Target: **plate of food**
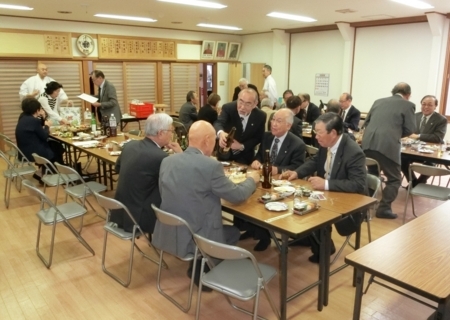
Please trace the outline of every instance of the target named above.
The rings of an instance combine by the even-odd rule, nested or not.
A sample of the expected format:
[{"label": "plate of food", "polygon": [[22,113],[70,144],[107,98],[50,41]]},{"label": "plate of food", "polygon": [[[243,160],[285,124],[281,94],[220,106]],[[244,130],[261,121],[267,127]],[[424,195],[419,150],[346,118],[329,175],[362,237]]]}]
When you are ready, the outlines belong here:
[{"label": "plate of food", "polygon": [[272,179],[272,184],[275,186],[284,186],[286,185],[289,186],[293,184],[289,181],[287,180],[278,180]]},{"label": "plate of food", "polygon": [[230,180],[235,183],[239,183],[245,181],[246,179],[247,178],[245,173],[239,172],[235,172],[231,174],[230,173],[229,178]]},{"label": "plate of food", "polygon": [[271,193],[267,192],[267,193],[258,198],[258,201],[265,204],[269,202],[277,201],[283,199],[284,197],[279,193]]},{"label": "plate of food", "polygon": [[275,187],[274,190],[279,193],[283,195],[284,196],[288,196],[294,194],[295,190],[295,188],[291,186],[287,185],[282,185],[284,186]]},{"label": "plate of food", "polygon": [[293,207],[293,211],[295,214],[302,215],[315,211],[319,208],[319,206],[316,202],[306,200],[308,201],[301,201],[295,202]]},{"label": "plate of food", "polygon": [[430,154],[434,153],[434,151],[430,149],[426,148],[422,148],[418,150],[421,154],[422,153]]},{"label": "plate of food", "polygon": [[228,162],[222,161],[224,162],[221,162],[224,167],[226,167],[230,166],[230,163]]},{"label": "plate of food", "polygon": [[270,211],[274,211],[279,212],[288,210],[288,205],[284,203],[280,202],[270,202],[265,204],[265,208]]}]

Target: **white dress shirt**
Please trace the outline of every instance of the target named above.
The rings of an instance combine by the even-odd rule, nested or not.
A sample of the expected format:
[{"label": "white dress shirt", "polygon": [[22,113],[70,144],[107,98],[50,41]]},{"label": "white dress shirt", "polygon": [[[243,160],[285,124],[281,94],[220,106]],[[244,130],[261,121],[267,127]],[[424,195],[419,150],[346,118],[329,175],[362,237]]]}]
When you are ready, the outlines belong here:
[{"label": "white dress shirt", "polygon": [[[19,91],[20,101],[22,101],[26,96],[30,94],[35,90],[39,90],[39,93],[34,97],[36,98],[43,93],[46,87],[46,84],[52,81],[56,81],[52,78],[47,76],[43,79],[40,78],[39,74],[34,75],[23,82],[21,86]],[[60,103],[63,101],[68,100],[68,96],[61,87],[60,93],[57,98],[57,102]]]},{"label": "white dress shirt", "polygon": [[276,83],[272,75],[270,75],[265,78],[263,89],[264,90],[268,91],[269,97],[274,105],[278,101],[278,97]]}]

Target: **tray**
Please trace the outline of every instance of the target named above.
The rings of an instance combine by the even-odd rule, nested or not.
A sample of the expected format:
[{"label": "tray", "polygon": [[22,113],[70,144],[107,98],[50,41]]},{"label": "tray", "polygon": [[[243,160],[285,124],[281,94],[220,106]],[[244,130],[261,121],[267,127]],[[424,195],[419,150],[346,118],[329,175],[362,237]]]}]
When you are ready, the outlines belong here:
[{"label": "tray", "polygon": [[319,209],[320,207],[317,203],[310,201],[302,201],[301,204],[308,205],[313,205],[314,207],[310,209],[301,210],[297,209],[296,208],[297,204],[294,205],[293,209],[293,213],[299,215],[304,215],[315,211]]},{"label": "tray", "polygon": [[284,199],[284,198],[281,194],[277,194],[277,196],[275,198],[266,200],[261,197],[258,198],[258,202],[265,204],[272,202],[274,202]]}]

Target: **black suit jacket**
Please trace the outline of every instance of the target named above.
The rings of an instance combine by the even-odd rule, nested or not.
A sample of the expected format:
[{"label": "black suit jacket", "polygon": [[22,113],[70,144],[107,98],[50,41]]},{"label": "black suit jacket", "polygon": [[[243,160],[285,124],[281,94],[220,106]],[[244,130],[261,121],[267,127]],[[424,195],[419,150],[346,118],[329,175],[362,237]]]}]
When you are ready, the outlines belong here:
[{"label": "black suit jacket", "polygon": [[51,161],[54,161],[54,155],[48,143],[49,131],[46,125],[44,129],[40,118],[36,118],[31,115],[21,114],[15,131],[16,140],[18,148],[19,148],[29,161],[35,161],[31,153],[35,153]]},{"label": "black suit jacket", "polygon": [[217,112],[211,105],[207,104],[200,109],[198,113],[197,120],[203,120],[208,122],[212,124],[213,126],[218,117],[218,113]]},{"label": "black suit jacket", "polygon": [[[288,132],[281,146],[279,146],[279,151],[274,163],[272,165],[278,168],[278,172],[282,173],[282,169],[294,170],[304,163],[305,159],[305,152],[306,148],[305,144],[302,139],[301,139],[290,132]],[[264,162],[264,158],[265,150],[270,150],[273,141],[275,137],[271,132],[265,132],[257,153],[255,159],[262,163]]]},{"label": "black suit jacket", "polygon": [[[351,105],[348,110],[345,116],[345,119],[343,119],[344,123],[344,127],[350,129],[354,131],[359,131],[360,111],[357,109],[352,105]],[[344,110],[342,110],[341,115],[343,114]]]},{"label": "black suit jacket", "polygon": [[237,108],[237,102],[234,101],[223,105],[221,113],[214,125],[217,133],[221,130],[226,132],[230,131],[232,127],[236,127],[235,140],[244,145],[245,149],[241,152],[237,154],[232,154],[231,150],[226,156],[219,154],[219,160],[231,160],[245,164],[250,164],[254,157],[254,150],[256,146],[262,139],[265,129],[266,113],[255,107],[251,112],[246,125],[246,129],[244,132],[240,117]]},{"label": "black suit jacket", "polygon": [[[340,144],[334,158],[330,179],[328,182],[329,190],[332,191],[366,194],[366,176],[365,155],[357,143],[350,139],[349,135],[343,134]],[[327,154],[327,148],[319,147],[318,153],[308,160],[301,166],[295,170],[300,178],[311,175],[317,171],[317,175],[323,178],[325,175],[325,165]]]},{"label": "black suit jacket", "polygon": [[420,126],[423,115],[421,112],[415,114],[416,120],[416,132],[414,133],[420,134],[420,140],[426,142],[441,143],[444,139],[446,133],[447,125],[447,118],[438,113],[434,112],[430,117],[425,125],[425,127],[422,133],[420,133]]},{"label": "black suit jacket", "polygon": [[[306,115],[306,122],[307,122],[312,125],[315,120],[320,116],[320,110],[318,106],[313,103],[310,102],[308,106],[308,109]],[[302,120],[303,119],[303,115],[305,112],[304,108],[303,110],[302,108],[299,113],[295,116]]]}]

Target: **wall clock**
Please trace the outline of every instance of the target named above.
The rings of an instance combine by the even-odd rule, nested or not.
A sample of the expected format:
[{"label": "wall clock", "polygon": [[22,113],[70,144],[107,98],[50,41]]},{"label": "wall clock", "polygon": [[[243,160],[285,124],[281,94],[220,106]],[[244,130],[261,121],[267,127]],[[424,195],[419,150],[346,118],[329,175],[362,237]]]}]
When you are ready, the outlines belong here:
[{"label": "wall clock", "polygon": [[83,34],[79,36],[76,41],[77,43],[77,47],[82,54],[86,56],[90,55],[94,50],[95,45],[94,40],[90,35],[86,34]]}]

